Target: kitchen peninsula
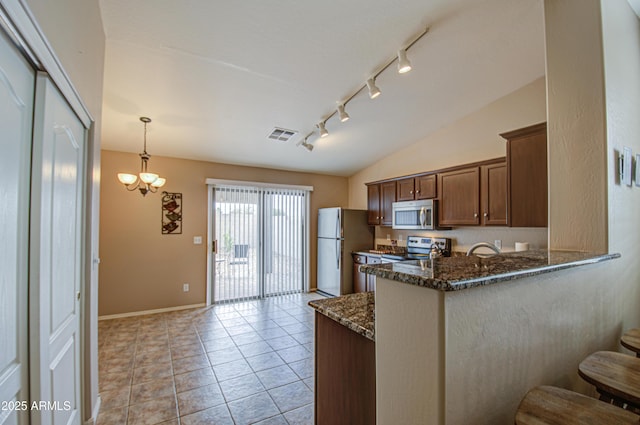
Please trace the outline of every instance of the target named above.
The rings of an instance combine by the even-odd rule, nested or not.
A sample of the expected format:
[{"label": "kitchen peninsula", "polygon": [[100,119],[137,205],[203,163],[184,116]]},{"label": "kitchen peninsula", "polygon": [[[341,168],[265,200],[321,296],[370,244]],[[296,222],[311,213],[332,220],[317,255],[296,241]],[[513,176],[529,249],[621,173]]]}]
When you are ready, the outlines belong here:
[{"label": "kitchen peninsula", "polygon": [[[375,300],[371,292],[309,303],[317,310],[316,316],[330,319],[360,338],[375,342],[376,424],[511,424],[520,399],[532,387],[541,383],[572,387],[578,359],[572,359],[566,352],[582,352],[586,355],[592,350],[589,334],[598,324],[598,301],[600,291],[606,290],[606,281],[599,286],[588,283],[587,276],[604,261],[616,258],[620,255],[559,251],[527,251],[486,257],[460,256],[360,267],[365,272],[377,277]],[[316,354],[320,353],[322,340],[316,339]]]}]

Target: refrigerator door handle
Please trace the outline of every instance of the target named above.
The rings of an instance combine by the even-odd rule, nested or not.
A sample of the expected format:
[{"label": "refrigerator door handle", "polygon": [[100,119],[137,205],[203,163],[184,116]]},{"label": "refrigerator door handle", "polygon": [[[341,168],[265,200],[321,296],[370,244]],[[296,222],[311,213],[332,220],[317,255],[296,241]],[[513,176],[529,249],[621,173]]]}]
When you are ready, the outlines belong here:
[{"label": "refrigerator door handle", "polygon": [[339,240],[336,240],[336,267],[339,271],[340,267],[341,245],[341,240],[337,239]]},{"label": "refrigerator door handle", "polygon": [[336,220],[336,233],[335,231],[336,238],[342,238],[342,235],[340,231],[340,214],[341,210],[339,210],[337,211]]}]

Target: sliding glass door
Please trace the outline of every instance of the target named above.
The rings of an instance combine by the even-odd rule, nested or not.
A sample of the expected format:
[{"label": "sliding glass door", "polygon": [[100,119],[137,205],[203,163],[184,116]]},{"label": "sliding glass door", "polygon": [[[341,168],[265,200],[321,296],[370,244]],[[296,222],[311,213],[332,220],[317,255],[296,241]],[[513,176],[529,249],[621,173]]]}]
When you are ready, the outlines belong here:
[{"label": "sliding glass door", "polygon": [[215,247],[211,279],[213,283],[213,302],[217,303],[257,298],[282,294],[301,292],[304,287],[306,255],[307,191],[286,189],[237,186],[214,186],[213,191],[213,216]]}]

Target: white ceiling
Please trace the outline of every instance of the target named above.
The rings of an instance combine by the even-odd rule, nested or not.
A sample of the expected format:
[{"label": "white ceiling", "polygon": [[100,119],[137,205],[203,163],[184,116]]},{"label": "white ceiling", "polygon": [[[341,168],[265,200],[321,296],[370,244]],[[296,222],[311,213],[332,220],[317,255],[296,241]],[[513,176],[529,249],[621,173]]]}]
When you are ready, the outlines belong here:
[{"label": "white ceiling", "polygon": [[[148,152],[157,155],[349,176],[386,155],[425,138],[429,134],[544,75],[544,41],[542,0],[533,0],[277,0],[212,1],[208,0],[99,0],[107,39],[105,66],[102,142],[103,149],[132,152],[142,151],[142,115],[153,118],[148,131]],[[409,74],[398,75],[393,65],[376,79],[383,95],[372,101],[364,90],[345,107],[352,118],[343,124],[335,116],[327,122],[329,137],[308,139],[316,146],[312,153],[295,144],[360,86],[428,25],[431,31],[408,51],[414,68]],[[290,142],[277,142],[266,139],[274,125],[301,132]]]}]

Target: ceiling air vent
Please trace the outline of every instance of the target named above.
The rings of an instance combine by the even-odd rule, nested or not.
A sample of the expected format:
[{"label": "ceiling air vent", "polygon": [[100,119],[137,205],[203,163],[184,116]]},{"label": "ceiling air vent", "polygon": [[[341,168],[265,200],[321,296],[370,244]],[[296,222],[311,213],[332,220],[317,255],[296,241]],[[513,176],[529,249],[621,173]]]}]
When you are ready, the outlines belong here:
[{"label": "ceiling air vent", "polygon": [[268,136],[268,139],[284,142],[289,141],[296,133],[297,135],[297,131],[285,129],[277,127],[276,126]]}]

